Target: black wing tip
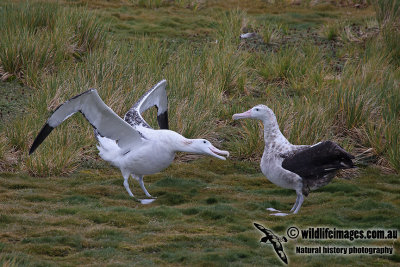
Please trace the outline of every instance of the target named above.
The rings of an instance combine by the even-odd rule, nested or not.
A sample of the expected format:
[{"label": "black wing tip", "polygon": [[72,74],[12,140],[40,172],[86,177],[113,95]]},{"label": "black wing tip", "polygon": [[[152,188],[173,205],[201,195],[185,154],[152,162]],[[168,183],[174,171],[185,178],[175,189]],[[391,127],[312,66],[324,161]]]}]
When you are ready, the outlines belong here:
[{"label": "black wing tip", "polygon": [[35,139],[29,151],[29,155],[31,155],[44,140],[51,132],[54,128],[52,127],[47,123],[46,123],[41,130]]},{"label": "black wing tip", "polygon": [[256,228],[262,232],[266,234],[267,232],[265,231],[269,230],[262,225],[254,222],[255,223],[253,223]]},{"label": "black wing tip", "polygon": [[168,120],[168,111],[166,111],[157,116],[157,119],[160,129],[169,129]]},{"label": "black wing tip", "polygon": [[263,226],[255,222],[253,223],[255,227],[260,228],[258,227],[262,227]]},{"label": "black wing tip", "polygon": [[339,151],[339,153],[346,155],[347,158],[351,159],[355,159],[355,156],[346,151],[345,149],[338,144],[332,141],[329,140],[327,141],[322,142],[323,144],[333,147]]}]

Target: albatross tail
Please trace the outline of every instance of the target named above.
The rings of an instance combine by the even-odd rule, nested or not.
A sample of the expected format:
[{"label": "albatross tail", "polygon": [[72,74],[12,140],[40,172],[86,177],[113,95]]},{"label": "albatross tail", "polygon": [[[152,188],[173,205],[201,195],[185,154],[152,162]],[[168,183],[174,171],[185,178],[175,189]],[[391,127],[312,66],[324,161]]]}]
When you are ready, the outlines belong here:
[{"label": "albatross tail", "polygon": [[98,142],[97,149],[98,147],[100,157],[105,160],[109,162],[114,164],[114,160],[119,156],[121,152],[121,148],[117,145],[116,141],[105,137],[103,137],[96,131],[98,130],[94,130],[95,135]]}]

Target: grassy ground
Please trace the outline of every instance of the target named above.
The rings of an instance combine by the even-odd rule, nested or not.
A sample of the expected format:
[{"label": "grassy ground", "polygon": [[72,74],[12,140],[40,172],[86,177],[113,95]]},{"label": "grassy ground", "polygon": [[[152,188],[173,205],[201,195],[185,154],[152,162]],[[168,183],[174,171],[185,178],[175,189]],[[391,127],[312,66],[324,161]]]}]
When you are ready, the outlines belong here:
[{"label": "grassy ground", "polygon": [[[307,198],[299,215],[284,218],[269,216],[265,208],[273,207],[285,210],[290,209],[295,199],[293,191],[281,189],[267,182],[254,164],[227,161],[222,164],[214,159],[203,159],[190,163],[175,163],[163,173],[146,177],[149,191],[159,199],[146,207],[131,200],[124,190],[119,172],[106,168],[82,170],[69,177],[34,178],[26,175],[4,173],[0,176],[1,210],[0,223],[3,229],[0,238],[2,262],[13,262],[19,265],[46,266],[59,265],[79,265],[100,266],[174,264],[186,266],[191,265],[280,265],[280,261],[268,245],[259,245],[261,234],[252,226],[252,222],[258,222],[271,229],[277,234],[286,236],[286,229],[293,225],[305,229],[310,226],[326,226],[340,228],[375,228],[398,229],[399,203],[400,183],[397,175],[383,176],[376,171],[367,169],[354,180],[337,180]],[[340,245],[395,246],[396,251],[400,250],[399,242],[378,241],[366,242],[332,242],[289,241],[284,247],[292,266],[319,266],[323,260],[329,266],[355,265],[360,266],[397,266],[399,257],[359,256],[297,256],[294,252],[294,245]],[[142,196],[138,184],[133,183],[135,192]]]},{"label": "grassy ground", "polygon": [[[0,101],[0,234],[0,263],[5,266],[100,265],[109,266],[136,265],[281,265],[271,246],[259,244],[260,234],[251,223],[258,222],[282,236],[290,226],[306,227],[369,228],[399,229],[400,113],[399,99],[400,59],[398,21],[400,13],[395,1],[385,1],[365,7],[363,1],[312,4],[309,0],[293,6],[281,0],[272,5],[262,1],[173,1],[131,0],[95,1],[77,0],[54,2],[5,1],[0,3],[0,25],[6,25],[0,35],[0,91],[4,97]],[[127,196],[119,172],[97,158],[91,129],[82,117],[76,116],[55,130],[33,156],[28,157],[27,152],[32,140],[52,110],[68,98],[91,87],[97,88],[103,99],[120,115],[146,90],[163,77],[168,80],[171,129],[190,137],[205,137],[231,153],[231,158],[224,162],[208,158],[179,155],[178,161],[162,173],[145,177],[146,188],[159,199],[147,206],[139,205]],[[360,168],[357,172],[340,174],[350,179],[336,179],[329,185],[311,194],[306,200],[299,215],[282,218],[269,216],[266,207],[289,210],[295,199],[294,192],[275,187],[259,172],[258,162],[264,147],[259,125],[254,121],[232,122],[231,114],[244,111],[258,103],[267,104],[276,112],[281,129],[292,143],[310,144],[329,138],[338,142],[355,155]],[[284,247],[292,266],[320,266],[322,262],[329,266],[397,266],[400,256],[313,256],[295,255],[295,245],[342,245],[393,246],[399,251],[399,242],[311,242],[290,240]],[[257,31],[257,37],[240,41],[239,34]],[[154,112],[145,117],[155,126]],[[137,183],[131,182],[137,195],[141,193]],[[361,8],[353,7],[361,2]]]}]

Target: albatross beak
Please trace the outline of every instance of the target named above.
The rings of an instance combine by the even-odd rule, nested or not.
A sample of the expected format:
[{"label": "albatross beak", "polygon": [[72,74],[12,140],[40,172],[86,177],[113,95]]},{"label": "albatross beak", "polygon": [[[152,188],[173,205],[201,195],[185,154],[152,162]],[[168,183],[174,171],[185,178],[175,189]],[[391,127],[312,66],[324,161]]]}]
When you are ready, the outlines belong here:
[{"label": "albatross beak", "polygon": [[234,120],[246,118],[251,118],[251,109],[243,113],[238,113],[233,115],[232,118]]},{"label": "albatross beak", "polygon": [[227,157],[229,157],[229,152],[227,151],[220,150],[213,146],[210,146],[209,149],[211,152],[209,154],[222,160],[226,160],[226,158],[222,156],[218,155],[219,154],[223,155]]}]

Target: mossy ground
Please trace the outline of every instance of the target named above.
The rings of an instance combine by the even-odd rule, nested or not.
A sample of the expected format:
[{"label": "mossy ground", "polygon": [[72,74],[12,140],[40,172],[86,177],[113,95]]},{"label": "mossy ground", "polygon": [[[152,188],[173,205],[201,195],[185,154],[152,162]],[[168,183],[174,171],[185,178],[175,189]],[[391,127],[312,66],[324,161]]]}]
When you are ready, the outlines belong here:
[{"label": "mossy ground", "polygon": [[[262,152],[262,143],[256,122],[233,123],[230,119],[233,112],[241,112],[254,104],[268,102],[280,107],[281,113],[296,100],[309,98],[325,87],[333,87],[338,83],[334,79],[325,86],[317,87],[335,73],[339,75],[365,43],[361,42],[346,44],[335,37],[335,26],[330,27],[324,34],[319,33],[321,25],[347,20],[352,24],[351,37],[362,38],[356,33],[374,31],[374,27],[363,28],[366,20],[374,16],[372,8],[360,9],[330,5],[321,5],[313,8],[287,5],[266,5],[264,1],[206,1],[198,6],[188,5],[165,4],[158,7],[135,5],[136,1],[59,1],[60,5],[85,7],[107,25],[109,38],[121,43],[148,37],[164,40],[172,46],[180,43],[197,47],[206,47],[215,42],[219,21],[228,9],[245,10],[252,21],[248,27],[258,27],[266,22],[280,26],[280,38],[267,43],[260,38],[242,41],[236,40],[241,60],[255,51],[271,51],[275,52],[269,59],[275,66],[263,65],[263,58],[251,57],[245,65],[260,75],[241,84],[240,78],[226,87],[223,106],[220,110],[217,129],[222,148],[232,148],[242,143],[244,153],[237,148],[230,159],[223,161],[206,157],[189,162],[176,162],[163,172],[145,177],[146,188],[158,199],[149,205],[140,205],[129,197],[122,184],[123,180],[119,171],[97,159],[87,159],[69,176],[30,177],[26,168],[9,167],[16,172],[0,172],[0,264],[7,266],[131,266],[171,265],[176,266],[269,266],[282,265],[271,246],[258,243],[262,233],[254,228],[253,222],[259,222],[282,237],[288,227],[335,227],[339,229],[400,229],[400,175],[383,173],[381,168],[363,167],[349,179],[335,178],[331,184],[312,193],[305,201],[298,215],[283,217],[270,216],[266,209],[272,207],[288,212],[296,198],[294,191],[279,188],[268,181],[259,171],[258,160]],[[399,241],[329,241],[313,242],[297,239],[283,244],[291,266],[398,266],[400,245]],[[2,119],[0,129],[10,132],[9,119],[19,118],[30,97],[29,89],[14,81],[0,82]],[[394,246],[396,255],[390,256],[295,255],[295,246],[336,245],[341,246]],[[299,125],[299,132],[291,131],[291,140],[308,143],[319,136],[302,133],[301,129],[316,125],[321,128],[330,123],[329,118],[322,122]],[[314,83],[307,84],[309,73],[304,71],[302,65],[329,70],[321,83],[316,72]],[[293,60],[298,54],[294,47],[306,44],[312,44],[313,53],[306,47],[304,60]],[[129,181],[134,193],[139,197],[145,197],[136,181]],[[53,158],[58,151],[53,147],[47,151],[45,161]],[[20,133],[26,143],[26,135],[33,136],[40,127]],[[49,105],[52,96],[40,98],[44,105]],[[254,138],[252,142],[240,139],[245,133]],[[109,72],[101,74],[111,79]],[[162,62],[168,65],[163,53]],[[304,122],[315,120],[305,117]],[[107,84],[99,78],[99,84]],[[349,126],[344,132],[352,130]]]},{"label": "mossy ground", "polygon": [[[3,263],[13,260],[20,265],[40,266],[71,265],[108,266],[173,264],[186,266],[191,265],[254,265],[279,265],[280,261],[271,246],[259,244],[261,233],[253,227],[253,222],[259,222],[279,235],[286,235],[286,231],[291,225],[303,229],[313,226],[328,227],[340,229],[398,229],[400,183],[397,175],[382,175],[375,170],[365,169],[354,180],[336,179],[329,185],[311,194],[305,201],[299,215],[283,217],[269,216],[266,208],[272,207],[286,211],[290,209],[295,199],[294,191],[278,188],[267,181],[255,164],[231,161],[221,162],[207,157],[188,163],[176,163],[160,174],[147,176],[145,180],[148,190],[158,199],[150,205],[142,205],[132,200],[125,191],[119,171],[111,168],[83,169],[68,177],[34,178],[26,175],[7,173],[0,174],[1,210],[0,224],[3,230],[0,235],[0,247]],[[294,250],[296,245],[309,246],[323,245],[362,246],[394,246],[396,250],[400,249],[398,241],[360,241],[354,242],[289,240],[284,246],[291,266],[318,266],[323,260],[327,266],[355,265],[360,266],[382,265],[393,266],[398,264],[398,256],[313,256],[295,255]],[[145,197],[136,182],[130,181],[134,192],[140,197]]]}]

